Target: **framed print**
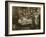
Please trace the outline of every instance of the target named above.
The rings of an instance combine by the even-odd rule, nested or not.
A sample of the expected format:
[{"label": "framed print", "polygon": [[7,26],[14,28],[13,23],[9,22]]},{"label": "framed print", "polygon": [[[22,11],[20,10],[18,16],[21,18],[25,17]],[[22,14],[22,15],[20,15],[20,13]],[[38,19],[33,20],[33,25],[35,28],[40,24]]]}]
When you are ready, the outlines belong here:
[{"label": "framed print", "polygon": [[45,32],[45,4],[44,3],[36,2],[27,2],[13,1],[5,1],[5,35],[8,36],[22,35],[29,35],[40,34],[44,34]]}]

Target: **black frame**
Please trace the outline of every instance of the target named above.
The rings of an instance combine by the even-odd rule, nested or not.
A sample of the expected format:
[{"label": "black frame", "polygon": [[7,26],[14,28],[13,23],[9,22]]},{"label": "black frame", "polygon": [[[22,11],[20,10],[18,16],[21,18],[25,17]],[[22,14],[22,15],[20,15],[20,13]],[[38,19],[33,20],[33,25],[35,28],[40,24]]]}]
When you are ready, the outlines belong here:
[{"label": "black frame", "polygon": [[[18,35],[16,36],[21,35],[29,35],[40,34],[45,34],[45,3],[35,2],[28,2],[16,1],[5,1],[5,36],[14,36]],[[23,3],[27,3],[31,4],[29,3],[34,4],[43,4],[43,19],[44,21],[43,20],[44,26],[43,31],[44,29],[43,33],[34,33],[22,34],[17,34],[9,35],[8,32],[8,2],[12,2]]]}]

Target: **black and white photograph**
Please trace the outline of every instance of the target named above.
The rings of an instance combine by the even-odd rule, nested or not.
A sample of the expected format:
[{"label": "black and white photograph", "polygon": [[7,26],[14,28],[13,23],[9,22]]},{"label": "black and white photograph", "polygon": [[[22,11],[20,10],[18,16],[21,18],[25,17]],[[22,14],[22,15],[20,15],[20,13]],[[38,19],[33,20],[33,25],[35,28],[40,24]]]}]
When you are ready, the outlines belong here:
[{"label": "black and white photograph", "polygon": [[45,30],[44,26],[45,28],[45,18],[44,20],[45,16],[45,13],[44,15],[45,11],[45,4],[43,3],[31,2],[22,2],[12,1],[14,2],[10,1],[6,1],[5,4],[5,17],[6,15],[5,19],[6,17],[5,26],[5,32],[6,30],[5,34],[8,35],[23,35],[27,34],[31,35],[36,34],[44,34]]},{"label": "black and white photograph", "polygon": [[13,6],[12,9],[12,30],[27,30],[36,29],[40,29],[40,10],[42,10],[38,7],[19,7]]}]

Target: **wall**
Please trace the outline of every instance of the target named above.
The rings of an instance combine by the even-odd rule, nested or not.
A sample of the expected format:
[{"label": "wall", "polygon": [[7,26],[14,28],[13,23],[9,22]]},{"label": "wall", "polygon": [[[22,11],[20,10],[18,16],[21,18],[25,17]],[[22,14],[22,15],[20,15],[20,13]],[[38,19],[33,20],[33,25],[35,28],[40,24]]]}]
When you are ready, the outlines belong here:
[{"label": "wall", "polygon": [[[0,37],[5,37],[4,35],[5,35],[5,0],[0,0]],[[40,35],[24,35],[24,36],[16,36],[16,37],[46,37],[46,34],[42,34],[42,35],[40,34]],[[28,1],[28,2],[44,2],[46,7],[46,0],[16,0],[16,1]],[[45,14],[46,14],[46,11],[45,11]],[[45,15],[45,18],[46,18],[46,15]],[[14,0],[13,0],[14,1]],[[46,8],[45,8],[46,9]],[[45,21],[46,21],[46,20]],[[45,23],[46,24],[46,23]],[[46,30],[45,31],[46,31]],[[13,36],[12,37],[13,37]],[[15,37],[15,36],[14,36]]]}]

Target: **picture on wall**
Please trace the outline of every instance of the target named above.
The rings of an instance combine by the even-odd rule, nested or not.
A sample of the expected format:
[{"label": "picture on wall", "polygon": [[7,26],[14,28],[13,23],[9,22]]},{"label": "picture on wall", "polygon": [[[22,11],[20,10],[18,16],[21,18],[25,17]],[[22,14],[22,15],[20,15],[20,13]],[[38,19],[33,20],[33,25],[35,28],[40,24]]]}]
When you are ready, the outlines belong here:
[{"label": "picture on wall", "polygon": [[44,34],[45,32],[45,4],[44,3],[32,2],[26,2],[12,1],[6,1],[5,4],[5,35],[7,36],[12,35],[10,36],[14,35],[12,36],[19,35],[25,35],[30,34],[28,35],[39,34]]}]

